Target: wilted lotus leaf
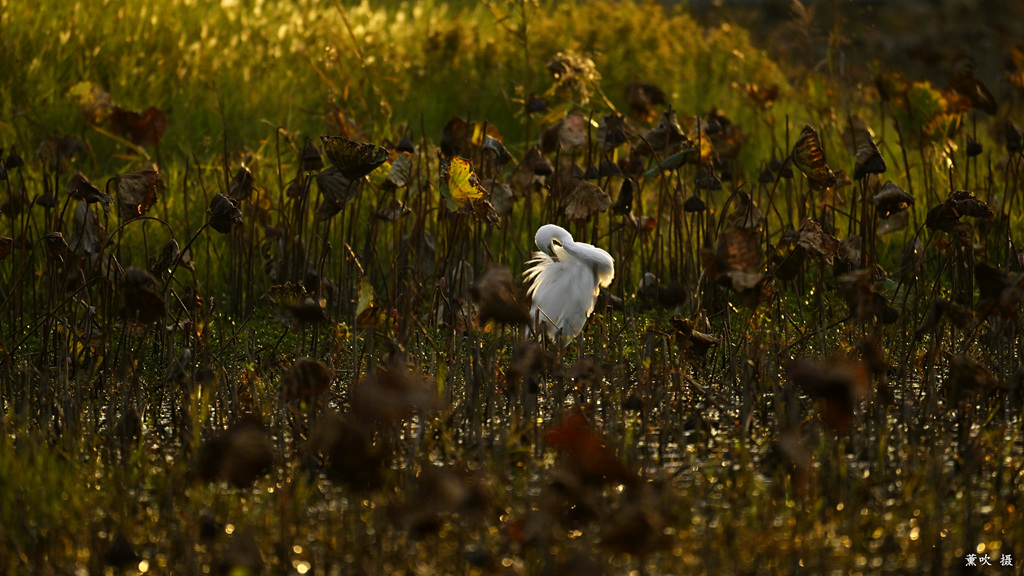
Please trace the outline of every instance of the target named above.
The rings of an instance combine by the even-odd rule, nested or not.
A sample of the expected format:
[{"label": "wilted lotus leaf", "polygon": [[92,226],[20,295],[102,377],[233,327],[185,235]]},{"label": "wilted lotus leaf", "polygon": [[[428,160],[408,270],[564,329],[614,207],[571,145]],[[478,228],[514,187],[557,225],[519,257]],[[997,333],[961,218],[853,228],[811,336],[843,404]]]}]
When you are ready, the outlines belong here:
[{"label": "wilted lotus leaf", "polygon": [[140,146],[155,146],[159,144],[169,124],[166,113],[155,107],[150,107],[141,113],[124,109],[115,105],[107,119],[114,133],[125,137],[132,142]]},{"label": "wilted lotus leaf", "polygon": [[516,199],[509,184],[490,179],[482,182],[481,187],[487,192],[490,202],[493,206],[497,216],[502,217],[510,215]]},{"label": "wilted lotus leaf", "polygon": [[157,280],[144,270],[131,267],[124,272],[123,290],[124,314],[142,324],[148,324],[162,319],[166,314],[166,304],[162,295],[157,292]]},{"label": "wilted lotus leaf", "polygon": [[749,194],[742,190],[737,193],[736,198],[737,205],[729,217],[729,223],[736,228],[743,230],[755,231],[760,230],[765,220],[765,216],[755,204]]},{"label": "wilted lotus leaf", "polygon": [[[547,176],[553,174],[554,168],[537,147],[532,147],[527,152],[509,179],[509,185],[520,194],[525,195],[544,184]],[[547,165],[542,171],[546,173],[538,173],[536,169],[542,165]]]},{"label": "wilted lotus leaf", "polygon": [[482,519],[490,504],[490,494],[484,479],[480,474],[461,466],[446,466],[424,465],[418,477],[415,492],[407,501],[401,511],[403,523],[414,536],[421,536],[437,532],[445,525],[444,517],[451,514],[457,514],[460,520],[464,518]]},{"label": "wilted lotus leaf", "polygon": [[203,443],[198,454],[197,469],[200,478],[207,482],[224,481],[237,488],[245,488],[251,486],[259,477],[271,472],[274,460],[275,451],[271,436],[257,416],[247,415]]},{"label": "wilted lotus leaf", "polygon": [[846,434],[850,429],[856,404],[869,393],[869,371],[867,365],[862,362],[844,357],[840,357],[822,361],[816,361],[805,359],[794,361],[786,370],[791,382],[810,397],[819,400],[822,406],[820,415],[825,423],[839,434]]},{"label": "wilted lotus leaf", "polygon": [[237,204],[242,201],[248,200],[252,193],[254,188],[254,178],[252,172],[248,167],[242,166],[233,177],[229,183],[227,196]]},{"label": "wilted lotus leaf", "polygon": [[601,77],[592,59],[571,51],[557,53],[554,58],[547,63],[546,67],[556,82],[549,91],[568,92],[572,93],[573,99],[584,105],[588,102],[591,95]]},{"label": "wilted lotus leaf", "polygon": [[13,248],[13,239],[9,237],[0,237],[0,261],[6,258],[11,252]]},{"label": "wilted lotus leaf", "polygon": [[24,166],[24,161],[20,155],[16,151],[13,146],[7,157],[3,162],[5,169],[9,171]]},{"label": "wilted lotus leaf", "polygon": [[572,150],[588,144],[588,122],[585,116],[579,111],[570,113],[563,119],[546,130],[542,139],[542,150],[552,152],[559,148],[563,150]]},{"label": "wilted lotus leaf", "polygon": [[100,202],[105,212],[108,210],[113,201],[108,195],[102,192],[95,186],[80,172],[76,172],[72,177],[68,186],[68,191],[69,195],[76,199],[91,203]]},{"label": "wilted lotus leaf", "polygon": [[877,318],[880,323],[891,324],[899,319],[899,311],[890,305],[887,299],[877,291],[880,282],[873,280],[869,270],[857,270],[840,276],[838,280],[838,286],[842,295],[849,306],[851,315],[856,321],[864,322]]},{"label": "wilted lotus leaf", "polygon": [[973,324],[974,314],[970,309],[959,304],[942,298],[937,298],[930,306],[922,322],[915,331],[915,338],[919,339],[924,334],[933,332],[939,329],[941,320],[945,317],[949,318],[953,325],[962,330],[968,329]]},{"label": "wilted lotus leaf", "polygon": [[218,193],[212,198],[208,212],[208,222],[211,227],[218,232],[225,234],[229,233],[234,225],[242,225],[242,214],[233,201],[221,193]]},{"label": "wilted lotus leaf", "polygon": [[893,182],[889,181],[873,196],[872,200],[880,217],[887,218],[895,213],[905,211],[910,206],[914,205],[914,198],[900,187]]},{"label": "wilted lotus leaf", "polygon": [[763,258],[763,253],[759,242],[760,236],[757,230],[740,228],[733,226],[723,227],[718,237],[712,260],[705,263],[709,277],[716,278],[728,272],[739,270],[755,272],[760,269]]},{"label": "wilted lotus leaf", "polygon": [[861,130],[854,129],[852,136],[856,141],[854,179],[859,180],[869,174],[877,174],[884,173],[887,168],[874,140],[870,130],[865,124]]},{"label": "wilted lotus leaf", "polygon": [[80,104],[86,123],[93,125],[99,124],[105,120],[114,106],[111,96],[93,81],[82,81],[75,84],[69,89],[68,94]]},{"label": "wilted lotus leaf", "polygon": [[316,180],[318,187],[325,199],[329,200],[339,210],[358,193],[363,184],[364,180],[355,180],[345,177],[337,167],[332,166],[316,175]]},{"label": "wilted lotus leaf", "polygon": [[74,232],[71,238],[71,247],[76,254],[83,255],[95,255],[100,253],[103,244],[106,240],[106,232],[100,225],[97,213],[89,207],[87,202],[81,200],[76,207],[73,218]]},{"label": "wilted lotus leaf", "polygon": [[831,264],[834,257],[838,254],[840,243],[835,237],[830,234],[824,232],[818,223],[810,219],[806,219],[802,222],[797,243],[808,252],[819,255],[824,259],[826,263]]},{"label": "wilted lotus leaf", "polygon": [[313,402],[328,388],[335,375],[335,371],[308,357],[301,357],[296,360],[288,371],[283,375],[280,388],[282,399],[286,401],[295,400],[306,402]]},{"label": "wilted lotus leaf", "polygon": [[411,179],[412,161],[412,154],[402,152],[396,157],[391,166],[381,186],[384,190],[393,190],[407,186]]},{"label": "wilted lotus leaf", "polygon": [[982,316],[999,316],[1005,318],[1019,318],[1019,306],[1024,298],[1024,274],[1012,274],[983,262],[978,262],[974,268],[974,272],[979,291],[977,309]]},{"label": "wilted lotus leaf", "polygon": [[926,226],[934,230],[941,230],[951,234],[956,232],[957,225],[962,216],[966,216],[988,220],[993,218],[994,214],[984,201],[980,200],[969,191],[956,191],[943,203],[929,210],[926,217]]},{"label": "wilted lotus leaf", "polygon": [[647,155],[653,152],[658,152],[671,149],[681,145],[687,148],[692,148],[693,146],[678,124],[675,114],[671,109],[663,113],[662,118],[657,126],[645,134],[635,147],[639,153]]},{"label": "wilted lotus leaf", "polygon": [[969,100],[972,108],[978,109],[994,116],[998,109],[997,104],[993,96],[987,88],[970,68],[962,68],[951,76],[949,83],[951,88],[957,93]]},{"label": "wilted lotus leaf", "polygon": [[695,193],[684,202],[683,209],[685,213],[698,213],[706,210],[706,203]]},{"label": "wilted lotus leaf", "polygon": [[388,153],[386,149],[371,143],[359,143],[340,136],[322,136],[325,152],[329,160],[341,173],[347,180],[357,180],[369,174],[388,160]]},{"label": "wilted lotus leaf", "polygon": [[599,486],[607,483],[633,485],[637,480],[637,476],[628,470],[603,436],[591,426],[583,412],[578,408],[572,410],[556,424],[550,427],[545,434],[545,442],[551,447],[556,449],[563,457],[569,472],[573,474],[580,483],[586,485]]},{"label": "wilted lotus leaf", "polygon": [[611,114],[604,117],[599,124],[597,134],[599,143],[601,141],[601,150],[609,153],[623,144],[624,144],[636,138],[636,127],[627,118],[620,114]]},{"label": "wilted lotus leaf", "polygon": [[722,183],[720,178],[710,171],[700,170],[695,180],[696,187],[701,190],[712,191],[717,191],[722,189]]},{"label": "wilted lotus leaf", "polygon": [[315,172],[323,169],[324,164],[319,151],[315,145],[311,141],[307,141],[300,158],[300,167],[303,172]]},{"label": "wilted lotus leaf", "polygon": [[947,391],[953,399],[964,399],[986,391],[993,391],[999,386],[999,382],[985,366],[975,359],[962,354],[954,354],[950,361],[949,372],[945,384]]},{"label": "wilted lotus leaf", "polygon": [[632,206],[634,193],[636,189],[636,184],[634,180],[626,177],[620,186],[618,197],[615,202],[610,207],[613,213],[620,215],[630,214]]},{"label": "wilted lotus leaf", "polygon": [[63,262],[63,257],[67,250],[69,245],[61,232],[52,232],[45,235],[43,238],[47,251],[48,255],[58,261]]},{"label": "wilted lotus leaf", "polygon": [[341,211],[342,207],[336,204],[328,198],[324,198],[322,202],[317,207],[314,213],[314,221],[318,223],[329,220]]},{"label": "wilted lotus leaf", "polygon": [[1024,135],[1021,130],[1016,124],[1009,120],[1004,123],[1005,138],[1007,151],[1012,154],[1022,152],[1024,149]]},{"label": "wilted lotus leaf", "polygon": [[438,408],[440,403],[434,384],[430,379],[411,368],[404,353],[396,351],[389,360],[386,366],[379,366],[360,383],[352,393],[351,401],[352,413],[367,421],[387,427],[397,423],[416,413],[423,414],[432,412]]},{"label": "wilted lotus leaf", "polygon": [[833,172],[827,165],[825,153],[821,145],[817,132],[810,125],[805,125],[794,147],[792,154],[793,162],[807,178],[813,190],[823,191],[836,186],[836,178]]},{"label": "wilted lotus leaf", "polygon": [[[53,208],[57,205],[57,201],[56,197],[48,184],[44,184],[44,193],[36,197],[34,204],[48,209]],[[19,190],[15,191],[12,191],[11,204],[20,203],[25,197],[23,190]],[[20,208],[16,210],[20,213]]]},{"label": "wilted lotus leaf", "polygon": [[469,290],[478,310],[478,319],[482,327],[492,320],[503,325],[523,326],[528,324],[530,319],[524,291],[520,282],[515,278],[508,267],[496,264],[492,264]]},{"label": "wilted lotus leaf", "polygon": [[372,430],[360,424],[352,417],[346,417],[333,412],[318,418],[318,423],[306,446],[307,451],[322,458],[328,476],[332,481],[341,483],[355,490],[366,490],[378,487],[383,483],[383,475],[388,465],[389,459],[382,450],[374,445]]},{"label": "wilted lotus leaf", "polygon": [[155,204],[159,193],[165,190],[166,186],[160,173],[154,165],[141,170],[118,176],[113,179],[119,208],[119,216],[124,221],[131,220],[143,215]]},{"label": "wilted lotus leaf", "polygon": [[579,180],[571,192],[563,198],[562,203],[567,218],[574,220],[586,219],[595,213],[607,210],[612,204],[610,196],[599,186],[585,180]]},{"label": "wilted lotus leaf", "polygon": [[498,139],[489,135],[483,137],[483,142],[481,149],[484,154],[490,155],[492,161],[499,171],[512,160],[512,156],[502,142]]},{"label": "wilted lotus leaf", "polygon": [[172,238],[165,245],[159,257],[152,261],[150,268],[150,272],[156,277],[160,279],[165,279],[175,265],[180,256],[180,248],[176,240]]},{"label": "wilted lotus leaf", "polygon": [[36,155],[42,160],[54,166],[59,159],[64,160],[72,159],[87,154],[89,149],[81,138],[75,135],[69,135],[55,134],[46,138],[39,146],[36,151]]}]

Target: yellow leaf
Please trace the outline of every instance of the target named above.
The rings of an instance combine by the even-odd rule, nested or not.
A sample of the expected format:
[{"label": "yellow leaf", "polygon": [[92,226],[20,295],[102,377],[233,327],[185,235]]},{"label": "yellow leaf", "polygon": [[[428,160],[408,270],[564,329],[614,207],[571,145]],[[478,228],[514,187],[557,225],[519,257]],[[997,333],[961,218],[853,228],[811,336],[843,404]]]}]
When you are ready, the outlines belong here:
[{"label": "yellow leaf", "polygon": [[455,212],[471,201],[484,199],[486,195],[485,191],[479,186],[479,182],[468,160],[456,156],[448,160],[442,160],[440,173],[441,179],[441,191],[449,210]]}]

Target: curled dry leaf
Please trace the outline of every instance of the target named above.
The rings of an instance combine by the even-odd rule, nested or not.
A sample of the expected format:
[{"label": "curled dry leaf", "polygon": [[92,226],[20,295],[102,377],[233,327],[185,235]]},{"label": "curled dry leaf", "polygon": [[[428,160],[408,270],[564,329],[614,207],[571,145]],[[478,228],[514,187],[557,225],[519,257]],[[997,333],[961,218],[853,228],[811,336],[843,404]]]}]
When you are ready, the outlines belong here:
[{"label": "curled dry leaf", "polygon": [[387,174],[381,187],[386,190],[393,190],[406,187],[411,180],[412,162],[412,154],[404,152],[399,154],[391,164],[391,167]]},{"label": "curled dry leaf", "polygon": [[954,399],[965,399],[986,392],[994,391],[999,385],[999,381],[995,378],[989,369],[976,359],[963,354],[954,354],[950,361],[949,372],[945,384],[947,393]]},{"label": "curled dry leaf", "polygon": [[319,151],[312,141],[308,141],[302,151],[300,158],[300,167],[303,172],[316,172],[323,169],[324,163]]},{"label": "curled dry leaf", "polygon": [[872,200],[876,208],[878,215],[882,218],[887,218],[895,213],[904,211],[914,204],[914,198],[899,186],[890,181],[883,186],[881,190],[874,194]]},{"label": "curled dry leaf", "polygon": [[105,212],[108,210],[113,201],[108,195],[102,192],[94,185],[80,172],[76,172],[69,181],[68,190],[69,195],[77,200],[81,200],[87,203],[93,203],[100,202]]},{"label": "curled dry leaf", "polygon": [[869,393],[869,370],[865,363],[844,357],[838,357],[823,361],[804,359],[794,361],[787,369],[788,378],[798,388],[812,398],[819,400],[821,407],[820,415],[823,421],[839,434],[847,434],[851,426],[856,404]]},{"label": "curled dry leaf", "polygon": [[6,258],[11,252],[13,248],[13,238],[7,237],[0,237],[0,261]]},{"label": "curled dry leaf", "polygon": [[247,200],[251,197],[254,187],[254,177],[250,169],[243,165],[235,174],[229,183],[227,196],[237,204],[238,203]]},{"label": "curled dry leaf", "polygon": [[395,352],[385,366],[379,366],[358,385],[352,393],[352,413],[369,422],[387,427],[397,423],[415,413],[429,413],[437,409],[440,404],[433,382],[425,376],[412,369],[403,353]]},{"label": "curled dry leaf", "polygon": [[180,248],[176,240],[172,238],[165,245],[159,256],[150,263],[150,272],[156,277],[162,280],[168,275],[180,256]]},{"label": "curled dry leaf", "polygon": [[97,213],[91,209],[86,201],[78,201],[73,218],[74,229],[70,245],[75,253],[81,255],[98,255],[106,238],[106,231],[100,225]]},{"label": "curled dry leaf", "polygon": [[806,176],[813,190],[825,191],[836,186],[837,182],[835,175],[827,165],[826,156],[817,133],[811,126],[805,125],[794,147],[792,154],[793,163]]},{"label": "curled dry leaf", "polygon": [[208,222],[211,227],[218,232],[225,234],[229,233],[234,225],[241,225],[242,221],[242,214],[233,201],[221,193],[218,193],[212,198],[208,212]]},{"label": "curled dry leaf", "polygon": [[578,180],[575,186],[569,194],[564,197],[561,203],[567,218],[575,220],[586,219],[598,212],[602,212],[608,209],[612,204],[611,198],[602,188],[586,180]]},{"label": "curled dry leaf", "polygon": [[678,124],[674,111],[668,110],[662,114],[661,120],[657,126],[643,135],[634,147],[640,154],[647,155],[653,152],[660,152],[670,150],[682,145],[686,148],[694,148],[694,146],[686,136]]},{"label": "curled dry leaf", "polygon": [[636,484],[637,476],[628,470],[608,443],[605,437],[593,428],[579,408],[571,410],[557,423],[548,428],[545,434],[545,442],[561,454],[569,471],[583,485],[597,486],[609,483],[631,485]]},{"label": "curled dry leaf", "polygon": [[482,182],[481,187],[487,192],[490,202],[493,206],[496,214],[500,217],[504,217],[510,215],[516,199],[511,187],[509,184],[489,179]]},{"label": "curled dry leaf", "polygon": [[984,201],[980,200],[972,193],[968,191],[956,191],[940,205],[934,207],[928,211],[925,224],[929,228],[935,230],[941,230],[951,234],[958,233],[958,225],[961,217],[966,216],[988,220],[994,219],[994,214]]},{"label": "curled dry leaf", "polygon": [[373,430],[359,423],[355,418],[334,413],[329,413],[318,418],[317,425],[305,447],[306,451],[320,459],[325,468],[327,475],[331,480],[345,485],[354,490],[364,491],[380,486],[389,463],[389,459],[384,451],[373,443]]},{"label": "curled dry leaf", "polygon": [[625,178],[620,186],[618,197],[615,202],[610,207],[613,213],[620,215],[625,215],[631,213],[634,194],[637,188],[635,181],[630,178]]},{"label": "curled dry leaf", "polygon": [[297,358],[287,372],[283,375],[280,388],[281,396],[284,401],[298,400],[304,402],[313,402],[328,388],[335,375],[335,371],[317,361],[307,357]]},{"label": "curled dry leaf", "polygon": [[250,486],[260,477],[270,472],[274,461],[275,451],[271,436],[257,416],[249,415],[243,417],[223,431],[218,433],[202,444],[197,459],[197,469],[200,479],[209,482],[225,481],[235,488],[245,488]]},{"label": "curled dry leaf", "polygon": [[118,176],[113,179],[119,210],[119,215],[122,220],[127,221],[143,215],[155,204],[159,193],[167,189],[160,172],[154,165],[138,171]]},{"label": "curled dry leaf", "polygon": [[525,326],[529,321],[529,313],[523,288],[507,266],[492,264],[473,285],[470,290],[471,295],[478,309],[478,318],[481,326],[485,325],[492,320],[502,325]]}]

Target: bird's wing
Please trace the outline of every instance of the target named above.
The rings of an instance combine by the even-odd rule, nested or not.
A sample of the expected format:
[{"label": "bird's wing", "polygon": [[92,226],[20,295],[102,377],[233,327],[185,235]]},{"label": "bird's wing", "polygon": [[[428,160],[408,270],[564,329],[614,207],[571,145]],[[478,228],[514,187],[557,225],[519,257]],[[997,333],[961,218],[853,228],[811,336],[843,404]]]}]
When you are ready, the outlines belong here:
[{"label": "bird's wing", "polygon": [[605,287],[609,286],[614,278],[614,260],[609,253],[602,249],[585,243],[574,243],[563,247],[563,249],[571,254],[574,259],[582,263],[592,271],[596,281],[600,286]]}]

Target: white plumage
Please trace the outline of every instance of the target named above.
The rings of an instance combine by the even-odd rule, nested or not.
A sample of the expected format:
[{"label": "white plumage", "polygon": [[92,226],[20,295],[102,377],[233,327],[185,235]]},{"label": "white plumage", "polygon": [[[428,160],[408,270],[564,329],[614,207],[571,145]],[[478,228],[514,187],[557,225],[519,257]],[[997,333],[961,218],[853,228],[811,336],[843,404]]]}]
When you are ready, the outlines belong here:
[{"label": "white plumage", "polygon": [[549,224],[539,227],[534,241],[540,251],[533,253],[532,266],[524,274],[526,280],[532,282],[527,293],[532,297],[531,322],[537,323],[533,331],[543,331],[552,340],[566,345],[578,335],[595,306],[600,287],[608,287],[614,278],[614,260],[607,251],[588,244],[575,242],[569,232],[559,226]]}]

